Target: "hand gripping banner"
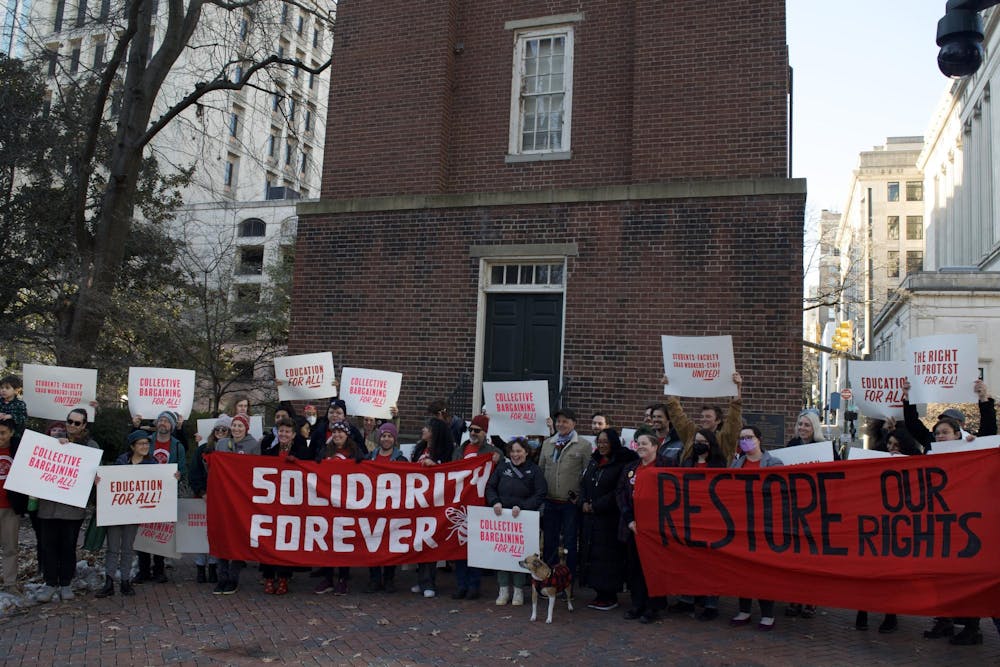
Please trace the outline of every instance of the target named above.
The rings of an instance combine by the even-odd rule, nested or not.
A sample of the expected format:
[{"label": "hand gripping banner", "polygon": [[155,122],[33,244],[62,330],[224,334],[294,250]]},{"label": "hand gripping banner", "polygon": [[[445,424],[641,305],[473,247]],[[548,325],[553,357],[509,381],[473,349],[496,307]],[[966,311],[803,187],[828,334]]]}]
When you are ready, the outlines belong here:
[{"label": "hand gripping banner", "polygon": [[356,462],[330,459],[323,462],[287,462],[276,457],[215,453],[210,456],[207,501],[208,536],[211,554],[221,558],[290,566],[372,566],[466,559],[466,505],[484,505],[485,486],[493,468],[490,455],[429,467],[406,463]]},{"label": "hand gripping banner", "polygon": [[1000,508],[995,485],[1000,476],[1000,449],[929,456],[895,457],[748,470],[655,468],[640,470],[635,487],[637,542],[650,594],[728,595],[771,600],[795,600],[834,607],[927,616],[1000,616]]}]

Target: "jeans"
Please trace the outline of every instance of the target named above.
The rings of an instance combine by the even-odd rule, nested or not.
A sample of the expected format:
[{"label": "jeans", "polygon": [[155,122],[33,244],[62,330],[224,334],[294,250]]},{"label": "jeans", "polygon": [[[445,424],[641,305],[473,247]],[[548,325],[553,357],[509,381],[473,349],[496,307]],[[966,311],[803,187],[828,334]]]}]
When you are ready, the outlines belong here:
[{"label": "jeans", "polygon": [[234,583],[238,584],[239,580],[240,574],[245,565],[245,561],[235,560],[218,559],[218,577],[219,583]]},{"label": "jeans", "polygon": [[417,567],[418,581],[419,585],[422,590],[435,590],[436,579],[437,561],[426,563],[420,563]]},{"label": "jeans", "polygon": [[455,561],[455,569],[457,588],[460,590],[479,590],[481,581],[481,569],[468,566],[467,560]]},{"label": "jeans", "polygon": [[134,553],[133,544],[138,528],[138,524],[107,526],[107,550],[105,566],[105,573],[108,578],[114,578],[116,571],[120,573],[121,581],[130,580],[132,564]]},{"label": "jeans", "polygon": [[558,564],[558,549],[561,537],[566,553],[566,564],[572,574],[576,576],[579,509],[574,503],[546,500],[542,517],[543,547],[543,560],[551,566]]},{"label": "jeans", "polygon": [[42,568],[46,584],[53,587],[58,586],[70,586],[76,571],[76,550],[79,533],[83,520],[53,519],[39,519],[41,538],[40,546],[44,564]]},{"label": "jeans", "polygon": [[631,598],[632,609],[642,613],[653,613],[665,607],[666,597],[653,597],[649,595],[634,535],[629,535],[626,545],[626,572]]}]

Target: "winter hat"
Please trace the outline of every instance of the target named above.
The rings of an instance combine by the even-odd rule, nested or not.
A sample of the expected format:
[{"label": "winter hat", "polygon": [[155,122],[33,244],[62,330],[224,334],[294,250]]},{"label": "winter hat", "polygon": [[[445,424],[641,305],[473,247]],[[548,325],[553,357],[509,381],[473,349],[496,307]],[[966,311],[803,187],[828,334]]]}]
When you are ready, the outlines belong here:
[{"label": "winter hat", "polygon": [[172,429],[175,429],[177,425],[177,416],[173,412],[169,411],[162,411],[158,416],[156,422],[164,418],[169,421]]},{"label": "winter hat", "polygon": [[489,418],[487,415],[479,414],[474,417],[471,422],[471,426],[475,426],[481,428],[484,432],[488,432],[489,428]]},{"label": "winter hat", "polygon": [[391,422],[384,422],[378,429],[379,434],[380,438],[383,433],[388,433],[392,435],[394,441],[398,441],[398,430],[396,426]]},{"label": "winter hat", "polygon": [[960,424],[964,424],[966,418],[965,414],[961,411],[954,408],[950,408],[941,413],[940,418],[948,418],[953,419]]},{"label": "winter hat", "polygon": [[242,414],[238,414],[231,418],[230,429],[233,423],[239,422],[242,423],[248,432],[250,427],[249,419],[246,415]]},{"label": "winter hat", "polygon": [[140,440],[144,439],[148,441],[150,438],[150,433],[142,429],[137,429],[130,433],[127,437],[127,442],[129,446],[131,446]]},{"label": "winter hat", "polygon": [[219,428],[224,428],[228,430],[230,427],[233,419],[223,412],[217,419],[213,426],[213,430]]},{"label": "winter hat", "polygon": [[341,420],[333,423],[330,427],[331,431],[339,430],[344,432],[350,434],[350,425],[345,421]]},{"label": "winter hat", "polygon": [[346,415],[346,403],[344,400],[337,398],[333,398],[329,404],[328,409],[334,407],[338,407],[344,410]]}]

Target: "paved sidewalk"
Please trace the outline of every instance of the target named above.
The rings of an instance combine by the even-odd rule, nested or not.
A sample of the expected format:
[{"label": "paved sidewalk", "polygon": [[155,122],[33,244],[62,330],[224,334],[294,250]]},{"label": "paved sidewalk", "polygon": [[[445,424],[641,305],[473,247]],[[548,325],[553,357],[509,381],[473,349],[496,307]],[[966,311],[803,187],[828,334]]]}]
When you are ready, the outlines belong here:
[{"label": "paved sidewalk", "polygon": [[495,579],[484,578],[483,600],[453,602],[454,576],[439,571],[439,597],[428,600],[409,592],[415,572],[398,573],[398,594],[364,594],[368,571],[354,568],[349,596],[312,595],[314,580],[301,573],[293,577],[289,596],[265,596],[255,566],[245,569],[237,595],[213,596],[211,584],[194,584],[194,565],[187,559],[169,571],[172,583],[139,585],[136,597],[98,600],[86,594],[73,601],[38,605],[0,620],[0,652],[5,666],[68,664],[101,665],[249,665],[289,663],[351,665],[480,665],[488,663],[517,665],[570,664],[767,665],[1000,665],[1000,639],[991,621],[983,620],[984,646],[958,647],[921,638],[929,619],[901,616],[899,632],[888,636],[876,633],[880,615],[872,614],[870,631],[853,630],[854,611],[822,609],[814,620],[786,619],[779,604],[776,630],[768,633],[728,626],[728,619],[735,611],[735,600],[723,598],[721,618],[708,624],[683,615],[671,615],[650,626],[622,619],[623,608],[603,613],[586,608],[590,591],[578,593],[575,612],[568,613],[563,602],[558,602],[552,626],[543,622],[529,623],[530,603],[523,607],[495,607]]}]

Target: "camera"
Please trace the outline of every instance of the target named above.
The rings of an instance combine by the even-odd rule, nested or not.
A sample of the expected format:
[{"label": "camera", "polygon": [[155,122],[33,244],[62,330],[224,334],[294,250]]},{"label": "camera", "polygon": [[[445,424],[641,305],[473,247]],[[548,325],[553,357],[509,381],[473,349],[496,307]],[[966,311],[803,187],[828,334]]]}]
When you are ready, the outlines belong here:
[{"label": "camera", "polygon": [[982,64],[984,53],[982,45],[984,37],[982,20],[978,12],[997,3],[997,0],[947,0],[945,16],[938,21],[936,42],[940,49],[938,56],[938,65],[941,72],[948,77],[959,78],[973,74]]}]

